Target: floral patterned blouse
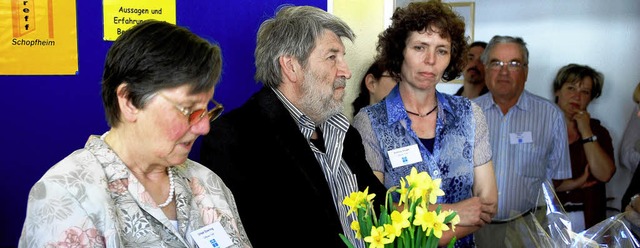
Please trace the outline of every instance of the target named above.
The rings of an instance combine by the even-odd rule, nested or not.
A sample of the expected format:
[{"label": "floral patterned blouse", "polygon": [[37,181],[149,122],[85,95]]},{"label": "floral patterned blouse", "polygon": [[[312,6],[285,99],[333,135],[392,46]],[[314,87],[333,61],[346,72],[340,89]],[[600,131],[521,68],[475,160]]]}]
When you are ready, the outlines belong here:
[{"label": "floral patterned blouse", "polygon": [[19,247],[197,247],[191,232],[214,223],[219,222],[234,244],[228,247],[251,247],[238,213],[233,195],[219,177],[201,164],[188,160],[184,163],[170,168],[174,173],[177,225],[173,224],[152,199],[149,194],[120,159],[99,136],[91,136],[83,149],[77,150],[51,168],[32,188],[28,197],[27,215],[19,242]]},{"label": "floral patterned blouse", "polygon": [[[474,180],[474,167],[483,165],[491,160],[492,155],[488,137],[487,125],[482,111],[478,105],[463,97],[453,96],[436,92],[438,108],[433,152],[428,151],[411,127],[412,123],[406,112],[397,85],[381,102],[364,108],[354,117],[353,126],[360,132],[368,161],[373,171],[384,173],[384,184],[389,188],[399,185],[400,178],[409,175],[412,167],[416,167],[417,171],[427,171],[432,178],[442,178],[441,186],[446,195],[438,197],[437,203],[455,203],[472,197],[472,191]],[[392,165],[388,152],[400,148],[407,147],[417,144],[421,157],[421,161],[396,167]],[[455,247],[473,247],[473,241],[472,234],[457,240]],[[393,194],[394,201],[398,201],[399,194]]]}]

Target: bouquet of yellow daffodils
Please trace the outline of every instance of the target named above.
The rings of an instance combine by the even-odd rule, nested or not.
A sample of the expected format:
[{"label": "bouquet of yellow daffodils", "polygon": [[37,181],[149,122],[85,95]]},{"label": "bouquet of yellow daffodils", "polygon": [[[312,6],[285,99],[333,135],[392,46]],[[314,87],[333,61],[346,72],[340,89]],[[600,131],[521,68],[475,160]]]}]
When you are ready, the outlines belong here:
[{"label": "bouquet of yellow daffodils", "polygon": [[[408,176],[400,180],[400,187],[394,186],[387,191],[385,204],[380,206],[380,215],[376,216],[372,201],[376,194],[368,194],[368,188],[363,192],[353,192],[343,200],[343,204],[349,207],[348,215],[355,213],[358,220],[351,223],[351,227],[356,233],[356,238],[364,240],[369,248],[387,248],[391,247],[402,248],[427,247],[437,247],[443,232],[455,227],[460,220],[455,211],[442,211],[440,205],[433,211],[428,210],[429,204],[435,204],[438,196],[443,196],[444,192],[440,189],[441,179],[432,179],[426,171],[418,173],[414,166]],[[399,192],[400,199],[396,208],[390,196],[393,192]],[[353,244],[342,234],[338,234],[349,248],[354,248]],[[454,237],[447,247],[452,247],[457,239]]]}]

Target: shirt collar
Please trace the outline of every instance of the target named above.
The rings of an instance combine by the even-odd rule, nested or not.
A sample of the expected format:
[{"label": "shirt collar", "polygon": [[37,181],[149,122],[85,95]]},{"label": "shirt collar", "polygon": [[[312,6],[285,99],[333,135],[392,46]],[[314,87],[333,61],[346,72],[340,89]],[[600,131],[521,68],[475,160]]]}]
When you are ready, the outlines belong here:
[{"label": "shirt collar", "polygon": [[[524,90],[523,91],[518,99],[518,100],[514,106],[515,107],[523,111],[527,111],[530,107],[530,102],[529,100],[531,96],[530,96],[528,91]],[[486,112],[487,111],[491,108],[494,107],[498,109],[501,109],[498,105],[494,100],[492,93],[488,92],[486,97],[489,99],[489,104],[485,106],[481,106],[482,110]]]},{"label": "shirt collar", "polygon": [[[315,129],[317,125],[306,115],[298,109],[286,98],[282,92],[275,88],[271,88],[274,92],[279,100],[283,103],[290,114],[294,119],[305,136],[305,138],[309,139],[311,134]],[[324,126],[327,125],[332,126],[337,128],[343,132],[347,132],[349,126],[349,122],[345,115],[341,113],[331,116],[328,120],[319,125],[322,131],[325,132]],[[311,133],[307,132],[311,129]]]}]

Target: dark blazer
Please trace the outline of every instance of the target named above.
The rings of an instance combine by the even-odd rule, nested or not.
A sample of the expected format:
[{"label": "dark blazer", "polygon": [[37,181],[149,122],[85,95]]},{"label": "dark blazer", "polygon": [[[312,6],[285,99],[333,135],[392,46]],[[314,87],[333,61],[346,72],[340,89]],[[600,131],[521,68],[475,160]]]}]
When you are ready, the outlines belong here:
[{"label": "dark blazer", "polygon": [[[327,247],[346,247],[338,234],[343,232],[330,190],[321,168],[308,144],[295,121],[271,89],[264,87],[240,107],[225,114],[211,124],[211,130],[203,139],[200,162],[220,176],[233,193],[243,225],[251,242],[254,247],[300,247],[293,240],[304,240],[310,242],[302,246]],[[354,127],[349,127],[344,143],[343,157],[356,177],[361,191],[369,186],[369,193],[375,193],[381,204],[384,200],[386,189],[375,176],[365,158],[365,154],[360,135]]]}]

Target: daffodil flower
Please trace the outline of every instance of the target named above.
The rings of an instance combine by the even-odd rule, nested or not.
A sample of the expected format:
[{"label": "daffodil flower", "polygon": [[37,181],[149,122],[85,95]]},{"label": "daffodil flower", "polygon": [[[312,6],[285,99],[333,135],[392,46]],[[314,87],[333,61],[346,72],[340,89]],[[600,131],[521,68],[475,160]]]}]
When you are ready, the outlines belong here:
[{"label": "daffodil flower", "polygon": [[388,238],[387,238],[385,234],[384,227],[377,227],[377,229],[374,225],[371,230],[371,236],[368,236],[364,238],[364,242],[370,243],[369,248],[384,248],[384,245],[392,242],[394,241]]},{"label": "daffodil flower", "polygon": [[356,238],[361,238],[360,225],[358,221],[357,220],[353,220],[350,226],[350,228],[355,231],[356,231]]},{"label": "daffodil flower", "polygon": [[424,208],[420,206],[416,207],[416,213],[415,218],[413,221],[413,225],[422,227],[420,228],[427,233],[429,233],[432,228],[433,228],[438,216],[434,211],[430,211],[426,208]]},{"label": "daffodil flower", "polygon": [[431,180],[430,183],[429,188],[428,201],[431,204],[435,204],[437,201],[437,197],[445,195],[444,191],[440,188],[441,183],[441,179],[437,178],[439,179]]},{"label": "daffodil flower", "polygon": [[443,231],[446,231],[450,229],[447,224],[444,223],[445,218],[448,216],[443,212],[439,214],[437,214],[432,227],[433,233],[435,237],[440,238],[442,237]]},{"label": "daffodil flower", "polygon": [[[368,248],[384,248],[388,243],[395,247],[399,246],[408,248],[423,245],[424,240],[421,235],[427,236],[428,244],[437,244],[444,231],[455,230],[455,226],[460,222],[460,218],[455,211],[443,210],[438,206],[435,211],[429,211],[429,204],[437,204],[437,198],[446,194],[441,188],[441,178],[434,179],[426,172],[420,172],[414,167],[406,177],[400,179],[399,186],[394,186],[388,189],[384,205],[373,207],[373,200],[376,194],[368,194],[368,187],[362,192],[353,192],[343,200],[343,204],[349,207],[347,215],[356,214],[357,220],[352,222],[350,226],[355,233],[355,237],[366,242]],[[389,201],[393,192],[400,193],[400,199],[396,209]],[[351,242],[344,234],[339,234],[342,239],[348,247],[354,247]],[[381,216],[373,216],[379,208]],[[453,247],[454,242],[450,242],[448,247]]]},{"label": "daffodil flower", "polygon": [[404,203],[408,201],[407,195],[408,193],[408,188],[406,187],[407,183],[404,178],[401,178],[400,181],[400,190],[399,188],[396,192],[400,193],[400,197],[398,205],[400,206]]},{"label": "daffodil flower", "polygon": [[348,216],[359,208],[366,209],[368,205],[368,203],[372,201],[372,200],[375,196],[375,194],[368,194],[368,187],[367,187],[364,192],[353,192],[349,195],[351,196],[345,198],[342,203],[350,208],[348,212],[347,215]]},{"label": "daffodil flower", "polygon": [[393,241],[396,237],[400,237],[400,236],[402,232],[402,227],[398,225],[384,224],[384,229],[388,237]]},{"label": "daffodil flower", "polygon": [[460,222],[460,218],[458,214],[453,211],[449,210],[446,210],[443,212],[445,216],[447,216],[448,219],[451,214],[455,215],[449,222],[451,225],[451,230],[454,231],[455,231],[455,226]]},{"label": "daffodil flower", "polygon": [[406,209],[401,212],[395,211],[392,212],[391,217],[392,224],[395,226],[400,226],[401,228],[405,228],[410,226],[409,218],[411,217],[411,213],[407,210]]}]

